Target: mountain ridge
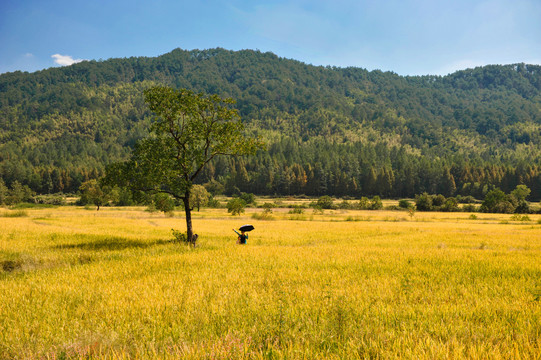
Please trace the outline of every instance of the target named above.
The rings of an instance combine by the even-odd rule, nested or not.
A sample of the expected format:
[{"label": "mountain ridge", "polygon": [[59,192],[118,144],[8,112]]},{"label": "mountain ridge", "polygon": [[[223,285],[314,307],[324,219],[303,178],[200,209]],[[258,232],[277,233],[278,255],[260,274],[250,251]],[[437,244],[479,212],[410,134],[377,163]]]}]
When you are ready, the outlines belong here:
[{"label": "mountain ridge", "polygon": [[[316,66],[252,50],[233,51],[218,48],[205,50],[175,50],[157,57],[136,57],[83,62],[62,68],[53,68],[32,73],[15,72],[0,75],[0,175],[8,185],[16,181],[27,184],[37,192],[74,191],[81,181],[100,174],[106,164],[126,158],[135,142],[144,135],[152,117],[142,100],[142,90],[157,83],[234,98],[248,132],[262,135],[274,149],[251,160],[233,160],[213,175],[206,173],[202,181],[216,180],[233,188],[265,193],[284,193],[283,184],[254,185],[257,165],[268,155],[277,160],[282,171],[291,172],[295,164],[306,172],[308,166],[317,163],[313,150],[325,142],[331,143],[329,160],[320,160],[323,173],[344,173],[350,182],[357,180],[357,188],[349,195],[358,196],[371,186],[362,186],[373,168],[376,174],[392,171],[395,176],[407,166],[392,161],[383,149],[402,151],[419,167],[423,158],[436,160],[442,173],[449,169],[459,190],[467,183],[502,187],[504,175],[478,176],[470,181],[463,175],[466,164],[484,170],[496,165],[503,174],[530,167],[528,180],[518,174],[510,184],[527,183],[537,189],[541,148],[541,66],[525,64],[493,65],[462,70],[445,76],[401,76],[395,73],[351,67],[343,68]],[[358,143],[379,153],[370,160],[356,159],[358,169],[349,169],[339,152],[354,152]],[[425,184],[419,179],[410,191],[372,190],[365,193],[399,196],[437,189],[443,174]],[[231,169],[237,166],[242,162],[250,180],[232,181]],[[64,186],[52,186],[47,182],[53,171],[67,173]],[[296,143],[301,154],[284,154],[283,148],[289,142]],[[328,175],[320,190],[303,191],[312,194],[323,193],[332,187]],[[415,177],[428,176],[419,168]],[[533,190],[532,196],[541,196],[541,190]],[[339,150],[341,143],[349,150]],[[394,184],[390,187],[398,189],[400,184]]]}]

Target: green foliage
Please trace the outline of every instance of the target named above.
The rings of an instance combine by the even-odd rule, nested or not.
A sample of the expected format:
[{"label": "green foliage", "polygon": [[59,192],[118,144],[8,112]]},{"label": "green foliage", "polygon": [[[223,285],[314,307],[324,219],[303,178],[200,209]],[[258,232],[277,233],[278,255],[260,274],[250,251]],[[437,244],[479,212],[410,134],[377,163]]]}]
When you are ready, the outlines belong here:
[{"label": "green foliage", "polygon": [[462,211],[467,212],[477,212],[478,210],[477,206],[476,206],[473,204],[467,204],[462,207]]},{"label": "green foliage", "polygon": [[97,210],[99,210],[101,206],[108,204],[112,199],[112,194],[110,186],[104,186],[98,182],[95,178],[82,184],[80,188],[81,194],[78,204],[83,205],[89,204],[93,204],[97,206]]},{"label": "green foliage", "polygon": [[0,200],[2,201],[0,204],[13,205],[19,204],[23,202],[28,202],[32,201],[32,197],[33,193],[31,189],[26,185],[22,185],[19,181],[15,181],[12,185],[11,189],[9,189],[2,183],[0,183]]},{"label": "green foliage", "polygon": [[[219,156],[248,155],[263,147],[261,140],[244,136],[243,127],[237,110],[230,107],[235,101],[230,98],[223,99],[216,95],[207,95],[184,89],[176,90],[169,87],[157,86],[144,90],[145,100],[150,110],[157,115],[150,128],[151,135],[139,141],[136,145],[130,160],[110,166],[107,170],[107,181],[139,191],[167,194],[183,202],[186,215],[187,235],[188,239],[192,238],[191,206],[193,183],[210,161]],[[201,200],[199,195],[203,196],[202,189],[198,188],[197,201]]]},{"label": "green foliage", "polygon": [[204,186],[200,185],[193,185],[191,190],[190,197],[190,204],[192,204],[199,212],[201,206],[206,206],[208,203],[211,195]]},{"label": "green foliage", "polygon": [[453,197],[446,198],[443,204],[440,208],[441,211],[448,212],[455,212],[460,210],[457,199]]},{"label": "green foliage", "polygon": [[230,200],[229,200],[227,204],[227,210],[229,214],[230,212],[233,216],[238,215],[239,215],[245,212],[246,202],[242,199],[238,198],[234,198]]},{"label": "green foliage", "polygon": [[370,208],[370,203],[368,198],[366,197],[361,197],[358,204],[358,208],[362,210],[366,210]]},{"label": "green foliage", "polygon": [[188,245],[189,245],[193,244],[189,241],[188,240],[187,234],[186,232],[182,232],[178,230],[174,229],[171,229],[173,237],[173,241],[177,243]]},{"label": "green foliage", "polygon": [[373,197],[370,203],[370,210],[379,210],[383,209],[383,205],[380,197],[376,195],[376,196]]},{"label": "green foliage", "polygon": [[58,195],[38,195],[33,197],[33,201],[35,204],[52,205],[65,205],[66,201],[65,197]]},{"label": "green foliage", "polygon": [[254,194],[252,193],[241,193],[240,198],[248,205],[255,205],[256,203],[256,199]]},{"label": "green foliage", "polygon": [[273,203],[269,203],[267,202],[263,204],[262,207],[264,209],[264,213],[272,214],[274,205]]},{"label": "green foliage", "polygon": [[399,207],[404,209],[408,209],[413,206],[412,205],[409,201],[405,199],[401,199],[400,201],[399,199]]},{"label": "green foliage", "polygon": [[434,211],[453,212],[460,211],[459,203],[457,199],[453,197],[446,198],[446,197],[440,194],[436,195],[430,195],[426,193],[415,196],[415,206],[417,210],[422,211]]},{"label": "green foliage", "polygon": [[527,222],[531,221],[531,219],[528,215],[524,215],[514,214],[511,218],[512,221],[518,221]]},{"label": "green foliage", "polygon": [[0,178],[0,205],[2,205],[6,203],[6,201],[8,194],[9,189],[7,187],[4,182],[2,178]]},{"label": "green foliage", "polygon": [[252,214],[252,218],[260,220],[272,220],[274,216],[272,216],[274,204],[270,203],[264,203],[262,207],[263,209],[264,210],[260,213],[256,213]]},{"label": "green foliage", "polygon": [[319,197],[314,206],[315,207],[322,209],[332,209],[334,208],[334,204],[333,200],[330,196],[326,195]]},{"label": "green foliage", "polygon": [[207,203],[207,206],[211,208],[219,208],[223,207],[221,203],[211,195],[210,195],[209,199]]},{"label": "green foliage", "polygon": [[530,207],[528,202],[524,200],[520,200],[519,202],[518,200],[518,204],[515,208],[514,212],[517,213],[530,213],[531,211]]},{"label": "green foliage", "polygon": [[302,214],[304,213],[304,209],[300,206],[298,205],[296,205],[287,212],[290,214]]},{"label": "green foliage", "polygon": [[480,212],[495,213],[514,213],[515,206],[513,203],[513,198],[505,194],[501,189],[495,189],[488,192],[480,208]]},{"label": "green foliage", "polygon": [[511,193],[511,195],[515,197],[518,201],[524,201],[530,195],[531,191],[526,185],[524,185],[520,184],[522,185],[517,185],[517,186]]},{"label": "green foliage", "polygon": [[458,202],[464,204],[472,204],[476,202],[475,198],[474,197],[470,195],[464,196],[459,195],[456,197]]},{"label": "green foliage", "polygon": [[160,211],[164,212],[165,215],[169,215],[170,216],[172,215],[175,208],[175,204],[174,200],[170,195],[162,193],[158,193],[153,196],[153,202],[156,209]]},{"label": "green foliage", "polygon": [[211,179],[210,181],[204,184],[205,189],[213,196],[220,195],[224,193],[225,189],[224,185],[214,179]]},{"label": "green foliage", "polygon": [[204,92],[235,98],[244,123],[243,135],[261,136],[269,143],[269,150],[251,158],[240,158],[230,161],[212,159],[191,183],[212,184],[207,190],[213,194],[238,194],[242,192],[266,195],[353,196],[411,197],[424,192],[446,196],[471,196],[481,199],[496,186],[508,194],[520,183],[531,189],[531,199],[541,200],[541,116],[541,66],[523,64],[477,67],[445,76],[424,76],[402,77],[393,73],[352,68],[327,68],[311,66],[258,51],[229,51],[222,49],[184,51],[177,49],[160,57],[119,59],[83,62],[69,67],[50,69],[34,73],[11,73],[0,76],[0,178],[11,189],[16,180],[38,194],[76,193],[83,182],[101,177],[107,165],[129,159],[135,144],[149,136],[152,113],[161,115],[158,108],[183,111],[200,100],[187,96],[183,106],[156,90],[157,83],[187,89],[195,95]]},{"label": "green foliage", "polygon": [[433,210],[433,196],[430,195],[425,192],[425,193],[418,195],[416,195],[415,199],[416,209],[420,211],[429,211]]}]

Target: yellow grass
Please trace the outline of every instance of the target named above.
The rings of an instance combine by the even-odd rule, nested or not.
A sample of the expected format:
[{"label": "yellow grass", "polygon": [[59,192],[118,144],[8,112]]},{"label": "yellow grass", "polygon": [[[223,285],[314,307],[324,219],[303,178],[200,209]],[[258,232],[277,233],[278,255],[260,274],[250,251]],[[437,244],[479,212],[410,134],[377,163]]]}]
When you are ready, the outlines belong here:
[{"label": "yellow grass", "polygon": [[[321,215],[308,210],[303,214],[289,214],[287,209],[273,209],[272,220],[254,220],[251,216],[263,209],[250,209],[241,217],[232,217],[224,210],[206,209],[194,214],[194,226],[201,239],[196,250],[172,242],[171,228],[185,229],[181,211],[170,218],[138,208],[102,208],[99,212],[76,207],[64,207],[49,209],[29,209],[12,217],[9,210],[0,208],[0,359],[86,358],[289,359],[358,359],[379,358],[433,359],[476,359],[541,358],[541,216],[532,214],[527,221],[512,219],[510,215],[480,214],[472,220],[469,213],[417,213],[412,217],[400,211],[326,211]],[[246,246],[236,246],[233,230],[246,222],[255,226]]]}]

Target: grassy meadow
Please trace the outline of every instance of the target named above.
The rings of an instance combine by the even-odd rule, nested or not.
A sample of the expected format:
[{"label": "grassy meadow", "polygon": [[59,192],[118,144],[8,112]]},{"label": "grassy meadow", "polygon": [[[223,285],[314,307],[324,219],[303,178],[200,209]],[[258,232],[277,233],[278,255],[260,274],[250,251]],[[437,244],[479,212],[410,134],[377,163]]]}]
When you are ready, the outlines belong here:
[{"label": "grassy meadow", "polygon": [[[386,211],[327,210],[322,214],[289,214],[287,209],[273,209],[272,219],[260,220],[251,217],[262,209],[250,209],[242,216],[233,217],[223,209],[205,209],[194,213],[194,230],[201,236],[196,249],[172,242],[171,228],[185,230],[182,211],[170,217],[136,208],[103,208],[99,211],[72,206],[18,210],[0,209],[0,359],[130,358],[193,359],[463,359],[541,359],[541,215],[530,215],[526,218],[495,214],[433,213]],[[232,229],[249,222],[257,228],[250,234],[247,246],[238,246]]]}]

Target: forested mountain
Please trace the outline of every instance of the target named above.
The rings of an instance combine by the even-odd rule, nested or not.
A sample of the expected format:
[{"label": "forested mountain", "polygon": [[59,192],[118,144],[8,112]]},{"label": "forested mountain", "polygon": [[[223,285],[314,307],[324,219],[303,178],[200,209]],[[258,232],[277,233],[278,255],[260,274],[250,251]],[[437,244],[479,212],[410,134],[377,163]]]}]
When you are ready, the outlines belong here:
[{"label": "forested mountain", "polygon": [[233,97],[249,133],[262,135],[269,148],[250,158],[222,159],[214,162],[198,180],[202,183],[214,181],[225,186],[226,192],[244,191],[260,194],[291,194],[352,196],[377,195],[388,197],[407,197],[424,192],[432,193],[472,195],[480,198],[491,188],[498,187],[507,192],[522,183],[532,189],[531,200],[541,198],[541,66],[520,64],[482,67],[461,71],[445,76],[426,76],[404,77],[393,73],[360,69],[312,66],[266,53],[248,50],[235,52],[219,49],[186,51],[178,49],[162,56],[92,61],[30,73],[17,72],[0,75],[0,176],[9,187],[17,180],[39,193],[75,192],[83,181],[100,176],[108,163],[126,158],[137,140],[144,136],[152,117],[143,100],[143,89],[159,84]]}]

